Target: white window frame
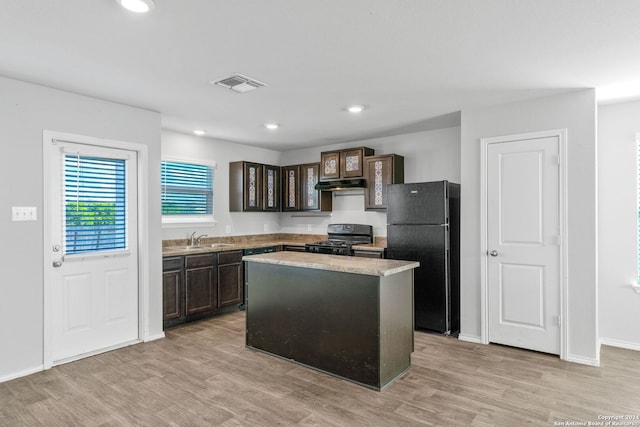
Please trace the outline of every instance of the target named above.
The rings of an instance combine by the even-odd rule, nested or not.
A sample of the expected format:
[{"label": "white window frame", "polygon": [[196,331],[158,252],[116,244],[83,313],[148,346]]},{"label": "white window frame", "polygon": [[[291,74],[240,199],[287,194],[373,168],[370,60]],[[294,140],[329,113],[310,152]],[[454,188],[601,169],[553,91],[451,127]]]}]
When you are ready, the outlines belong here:
[{"label": "white window frame", "polygon": [[631,287],[635,290],[636,293],[640,293],[640,214],[639,216],[640,208],[640,133],[636,133],[636,138],[636,207],[636,278],[635,283],[631,283]]},{"label": "white window frame", "polygon": [[[199,160],[188,158],[169,157],[161,156],[161,162],[172,162],[187,163],[208,166],[212,168],[213,179],[212,204],[213,214],[209,215],[162,215],[162,223],[163,227],[179,227],[184,225],[201,224],[212,224],[216,223],[215,216],[216,209],[215,202],[216,180],[216,171],[217,165],[215,161]],[[161,187],[161,193],[163,191]]]}]

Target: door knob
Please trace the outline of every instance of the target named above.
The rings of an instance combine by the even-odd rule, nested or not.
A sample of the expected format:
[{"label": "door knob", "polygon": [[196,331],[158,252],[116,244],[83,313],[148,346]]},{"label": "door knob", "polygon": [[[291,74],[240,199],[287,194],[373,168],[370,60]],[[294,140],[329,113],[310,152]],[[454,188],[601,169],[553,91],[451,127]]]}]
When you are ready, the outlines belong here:
[{"label": "door knob", "polygon": [[489,256],[490,255],[494,257],[496,257],[498,254],[499,253],[495,250],[493,250],[489,252]]}]

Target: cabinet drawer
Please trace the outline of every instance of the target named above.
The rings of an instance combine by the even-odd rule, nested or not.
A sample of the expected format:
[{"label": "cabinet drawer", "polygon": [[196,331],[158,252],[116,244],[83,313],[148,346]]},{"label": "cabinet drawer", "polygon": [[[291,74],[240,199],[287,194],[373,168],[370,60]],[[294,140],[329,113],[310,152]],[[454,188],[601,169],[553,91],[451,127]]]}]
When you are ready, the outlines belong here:
[{"label": "cabinet drawer", "polygon": [[163,271],[176,270],[178,270],[182,268],[183,258],[181,257],[167,257],[163,258]]},{"label": "cabinet drawer", "polygon": [[202,255],[194,255],[186,256],[185,264],[187,269],[192,268],[204,267],[215,266],[217,265],[217,259],[216,254],[204,254]]},{"label": "cabinet drawer", "polygon": [[242,255],[243,257],[242,251],[228,251],[224,252],[218,252],[218,260],[220,265],[225,264],[240,263],[242,260]]},{"label": "cabinet drawer", "polygon": [[382,251],[376,251],[358,250],[354,250],[354,255],[355,257],[376,258],[380,258],[380,259],[384,258],[384,252]]}]

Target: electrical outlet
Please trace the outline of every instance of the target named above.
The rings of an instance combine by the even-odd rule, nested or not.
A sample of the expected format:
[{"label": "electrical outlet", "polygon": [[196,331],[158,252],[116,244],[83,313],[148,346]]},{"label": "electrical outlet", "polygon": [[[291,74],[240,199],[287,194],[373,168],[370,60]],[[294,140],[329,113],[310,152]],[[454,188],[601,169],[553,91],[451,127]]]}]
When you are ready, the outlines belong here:
[{"label": "electrical outlet", "polygon": [[307,231],[310,231],[308,232],[312,231],[312,226],[311,224],[307,224]]},{"label": "electrical outlet", "polygon": [[225,228],[226,234],[230,234],[231,232],[231,227],[230,225],[226,225],[226,230]]},{"label": "electrical outlet", "polygon": [[269,226],[266,222],[263,227],[264,231],[264,232],[268,232],[269,230]]},{"label": "electrical outlet", "polygon": [[12,221],[37,221],[37,207],[12,207]]}]

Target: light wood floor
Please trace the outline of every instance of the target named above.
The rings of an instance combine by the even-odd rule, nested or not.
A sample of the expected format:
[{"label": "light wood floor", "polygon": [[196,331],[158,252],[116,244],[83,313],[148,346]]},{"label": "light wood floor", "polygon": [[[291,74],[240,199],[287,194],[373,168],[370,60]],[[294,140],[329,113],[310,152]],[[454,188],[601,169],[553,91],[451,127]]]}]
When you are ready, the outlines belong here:
[{"label": "light wood floor", "polygon": [[121,349],[57,367],[47,371],[0,384],[0,426],[15,426],[263,426],[286,425],[321,426],[519,426],[523,424],[551,426],[563,421],[596,422],[601,415],[640,415],[640,352],[604,347],[599,368],[563,362],[554,356],[494,345],[484,346],[417,332],[411,370],[382,392],[376,392],[244,347],[244,312],[238,312],[168,330],[165,339]]}]

